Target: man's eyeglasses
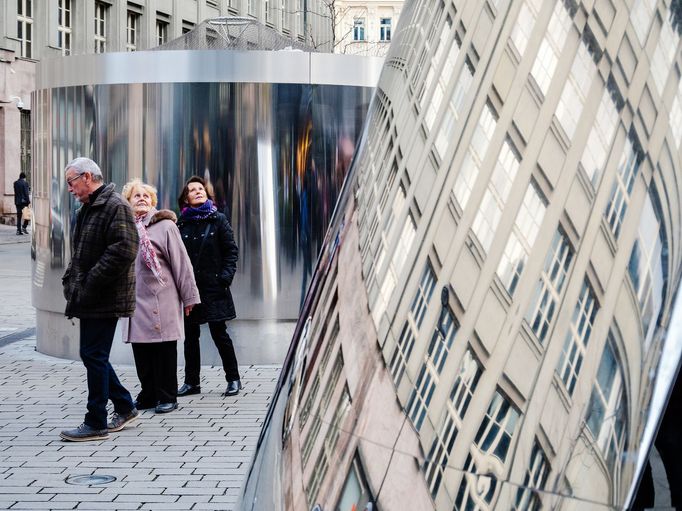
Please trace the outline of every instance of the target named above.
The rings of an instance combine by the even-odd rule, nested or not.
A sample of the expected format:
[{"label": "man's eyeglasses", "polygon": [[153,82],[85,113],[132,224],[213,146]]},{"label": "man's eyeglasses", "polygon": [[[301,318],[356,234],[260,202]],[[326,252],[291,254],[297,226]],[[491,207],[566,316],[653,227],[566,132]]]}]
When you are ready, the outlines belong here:
[{"label": "man's eyeglasses", "polygon": [[83,177],[84,174],[80,174],[76,176],[66,180],[67,185],[71,187],[72,183],[82,177]]}]

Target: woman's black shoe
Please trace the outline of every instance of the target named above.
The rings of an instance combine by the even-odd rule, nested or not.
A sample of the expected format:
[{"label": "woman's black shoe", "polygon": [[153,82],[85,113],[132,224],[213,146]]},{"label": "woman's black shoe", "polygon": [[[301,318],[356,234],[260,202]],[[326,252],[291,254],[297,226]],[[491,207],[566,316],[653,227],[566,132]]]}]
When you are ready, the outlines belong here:
[{"label": "woman's black shoe", "polygon": [[144,410],[151,409],[155,408],[156,404],[152,403],[141,402],[136,400],[135,402],[134,400],[134,407],[139,410]]},{"label": "woman's black shoe", "polygon": [[177,409],[178,405],[176,401],[171,403],[161,403],[157,405],[156,404],[155,411],[157,413],[167,413],[171,412],[176,409]]},{"label": "woman's black shoe", "polygon": [[185,383],[178,389],[177,396],[184,396],[196,394],[201,394],[201,387],[198,385],[190,385]]}]

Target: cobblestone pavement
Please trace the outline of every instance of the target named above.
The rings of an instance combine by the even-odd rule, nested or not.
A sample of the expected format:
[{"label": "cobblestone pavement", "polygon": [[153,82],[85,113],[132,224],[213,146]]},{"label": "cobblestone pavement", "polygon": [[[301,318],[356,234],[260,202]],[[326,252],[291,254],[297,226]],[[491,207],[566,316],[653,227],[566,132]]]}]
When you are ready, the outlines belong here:
[{"label": "cobblestone pavement", "polygon": [[[204,366],[202,370],[202,394],[179,399],[179,409],[169,414],[159,415],[144,410],[136,422],[104,441],[77,443],[60,441],[58,432],[82,423],[86,402],[85,372],[82,363],[45,356],[35,351],[35,313],[30,304],[30,249],[27,243],[1,244],[5,229],[3,225],[0,234],[0,405],[0,509],[76,509],[80,510],[133,509],[231,510],[237,500],[279,372],[279,366],[241,366],[244,389],[237,397],[222,398],[225,383],[221,368]],[[81,475],[112,475],[116,480],[105,484],[80,486],[67,483],[67,478]],[[133,366],[117,366],[116,370],[125,386],[135,395],[140,389]]]}]

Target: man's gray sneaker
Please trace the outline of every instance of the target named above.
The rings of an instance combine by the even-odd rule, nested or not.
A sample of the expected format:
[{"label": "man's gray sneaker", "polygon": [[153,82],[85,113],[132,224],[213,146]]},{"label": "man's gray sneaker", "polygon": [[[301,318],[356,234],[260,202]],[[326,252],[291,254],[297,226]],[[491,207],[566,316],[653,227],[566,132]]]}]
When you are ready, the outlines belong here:
[{"label": "man's gray sneaker", "polygon": [[83,423],[75,429],[67,430],[63,430],[60,434],[61,438],[66,441],[82,442],[87,441],[105,440],[109,438],[108,429],[101,430],[95,429]]},{"label": "man's gray sneaker", "polygon": [[126,414],[121,414],[114,412],[107,426],[109,432],[117,432],[123,429],[127,425],[131,423],[136,420],[139,415],[139,411],[134,407],[131,411]]}]

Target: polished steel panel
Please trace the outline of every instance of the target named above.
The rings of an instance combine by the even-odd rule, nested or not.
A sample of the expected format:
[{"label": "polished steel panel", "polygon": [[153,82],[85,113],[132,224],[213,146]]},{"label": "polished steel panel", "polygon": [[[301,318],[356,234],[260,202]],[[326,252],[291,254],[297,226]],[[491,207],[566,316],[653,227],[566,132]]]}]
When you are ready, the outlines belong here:
[{"label": "polished steel panel", "polygon": [[36,90],[80,85],[109,84],[204,82],[320,84],[375,87],[383,59],[374,57],[309,53],[285,50],[275,51],[173,50],[169,51],[150,51],[80,55],[44,60],[36,68]]},{"label": "polished steel panel", "polygon": [[[554,82],[544,98],[515,56],[506,37],[485,38],[472,23],[464,32],[458,19],[469,17],[512,30],[520,2],[496,2],[493,16],[489,4],[472,0],[456,5],[417,0],[406,4],[369,113],[361,141],[328,230],[238,508],[243,510],[358,511],[418,509],[457,510],[628,509],[682,356],[682,300],[678,293],[682,267],[680,207],[682,203],[681,118],[682,85],[673,65],[674,48],[667,47],[651,84],[669,92],[655,106],[661,112],[676,90],[676,114],[659,116],[656,135],[631,118],[623,97],[634,98],[627,85],[611,78],[595,81],[589,100],[606,108],[583,108],[573,142],[553,115],[563,84]],[[586,29],[582,41],[603,69],[608,60]],[[573,31],[573,3],[557,2],[555,8]],[[675,27],[677,51],[680,47],[678,14],[667,13],[665,23]],[[499,275],[506,262],[516,273],[513,288]],[[469,72],[471,31],[477,48],[475,74]],[[528,103],[538,103],[535,122],[525,126]],[[501,90],[509,69],[521,77]],[[487,228],[492,235],[485,244],[476,235]],[[446,128],[454,135],[439,141]]]},{"label": "polished steel panel", "polygon": [[[372,87],[309,84],[309,55],[292,52],[243,54],[200,52],[181,52],[182,60],[165,52],[91,56],[63,59],[66,79],[49,74],[60,67],[53,62],[40,65],[43,88],[34,92],[34,170],[33,191],[35,212],[33,302],[38,310],[38,350],[51,354],[77,358],[77,328],[63,317],[64,302],[61,290],[61,276],[68,261],[70,236],[77,204],[67,191],[63,176],[64,164],[80,154],[99,162],[107,180],[120,186],[136,176],[158,187],[159,207],[178,210],[176,200],[184,182],[191,174],[200,174],[213,183],[217,205],[230,218],[240,250],[240,259],[232,290],[239,320],[233,325],[237,347],[243,342],[244,363],[277,363],[281,361],[332,211],[352,155],[371,97]],[[114,349],[113,361],[131,361],[130,351]],[[281,69],[284,83],[261,83],[276,78]],[[215,354],[209,343],[204,362],[210,361]],[[217,81],[189,80],[203,74]],[[131,78],[132,84],[113,83]],[[63,86],[72,82],[86,85]],[[268,343],[259,353],[258,345]]]}]

